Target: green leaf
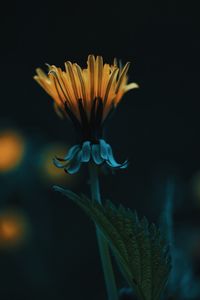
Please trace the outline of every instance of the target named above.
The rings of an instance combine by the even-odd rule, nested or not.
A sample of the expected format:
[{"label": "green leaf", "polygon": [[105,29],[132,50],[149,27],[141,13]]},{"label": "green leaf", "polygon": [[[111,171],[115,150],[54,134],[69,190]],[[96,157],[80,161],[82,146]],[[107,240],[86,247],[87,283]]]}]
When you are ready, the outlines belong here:
[{"label": "green leaf", "polygon": [[97,225],[108,242],[115,256],[121,270],[128,283],[133,287],[137,295],[140,300],[158,300],[160,299],[166,284],[169,274],[171,268],[169,252],[162,237],[160,232],[153,223],[150,226],[146,218],[139,220],[137,213],[120,205],[118,209],[113,203],[109,201],[103,206],[83,195],[79,196],[72,192],[56,186],[54,189],[65,195],[72,200],[87,213],[87,214]]}]

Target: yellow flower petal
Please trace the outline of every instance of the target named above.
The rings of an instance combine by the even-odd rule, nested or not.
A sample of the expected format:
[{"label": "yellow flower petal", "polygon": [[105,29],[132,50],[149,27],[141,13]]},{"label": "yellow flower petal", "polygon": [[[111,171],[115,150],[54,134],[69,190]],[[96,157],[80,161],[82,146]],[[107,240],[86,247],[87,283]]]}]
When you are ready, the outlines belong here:
[{"label": "yellow flower petal", "polygon": [[65,64],[65,70],[58,68],[54,65],[49,66],[49,73],[47,74],[39,68],[36,69],[36,74],[34,78],[38,83],[55,101],[55,109],[60,116],[66,116],[65,105],[65,101],[69,107],[69,108],[79,121],[81,121],[79,107],[79,99],[82,99],[83,108],[87,116],[88,120],[90,120],[93,101],[97,98],[101,98],[103,103],[103,120],[105,119],[112,107],[117,105],[125,93],[130,90],[139,87],[136,83],[128,83],[127,73],[130,65],[129,61],[123,68],[119,61],[119,66],[116,58],[112,65],[104,63],[102,56],[88,55],[87,66],[84,70],[78,64],[67,61]]}]

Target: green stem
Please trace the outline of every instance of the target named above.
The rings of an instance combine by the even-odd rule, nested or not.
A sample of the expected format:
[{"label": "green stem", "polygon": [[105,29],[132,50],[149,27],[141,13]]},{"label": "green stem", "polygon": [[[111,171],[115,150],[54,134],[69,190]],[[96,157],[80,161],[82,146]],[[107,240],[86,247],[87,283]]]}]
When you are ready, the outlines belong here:
[{"label": "green stem", "polygon": [[[118,298],[118,294],[114,276],[111,259],[109,249],[108,243],[107,242],[101,233],[100,229],[96,226],[96,230],[97,238],[99,249],[102,265],[105,281],[108,296],[108,300],[117,300]],[[90,177],[91,195],[93,200],[98,201],[101,205],[101,198],[100,191],[98,174],[97,167],[93,164],[89,165]]]}]

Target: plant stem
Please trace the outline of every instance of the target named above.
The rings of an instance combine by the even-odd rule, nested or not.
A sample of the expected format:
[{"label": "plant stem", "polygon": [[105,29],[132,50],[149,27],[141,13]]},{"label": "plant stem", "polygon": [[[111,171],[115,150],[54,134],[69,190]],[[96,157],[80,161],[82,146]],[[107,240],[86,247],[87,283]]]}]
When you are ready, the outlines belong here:
[{"label": "plant stem", "polygon": [[[111,300],[117,300],[118,298],[118,294],[114,276],[111,259],[109,249],[108,243],[107,242],[103,236],[99,228],[96,225],[96,230],[97,238],[99,249],[102,265],[104,276],[107,291],[108,299]],[[101,199],[98,174],[97,168],[94,164],[90,164],[89,168],[90,174],[90,181],[91,193],[92,199],[100,203],[101,205]]]}]

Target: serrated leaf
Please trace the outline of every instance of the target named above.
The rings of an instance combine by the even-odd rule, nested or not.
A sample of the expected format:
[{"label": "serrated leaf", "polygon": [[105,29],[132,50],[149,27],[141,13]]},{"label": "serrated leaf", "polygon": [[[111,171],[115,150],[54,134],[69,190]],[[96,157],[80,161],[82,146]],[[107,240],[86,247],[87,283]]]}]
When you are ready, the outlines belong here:
[{"label": "serrated leaf", "polygon": [[63,189],[59,187],[54,187],[55,190],[60,192],[68,197],[84,210],[91,219],[97,224],[105,238],[107,239],[123,274],[130,286],[133,287],[137,295],[140,300],[159,300],[165,287],[171,267],[169,254],[166,250],[166,246],[159,231],[154,224],[149,225],[148,220],[145,218],[139,220],[137,213],[125,208],[121,204],[118,209],[111,201],[107,201],[104,207],[95,201],[91,200],[83,195],[79,196],[71,191]]}]

